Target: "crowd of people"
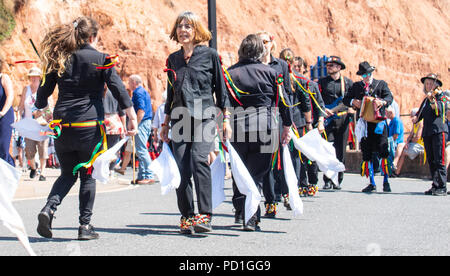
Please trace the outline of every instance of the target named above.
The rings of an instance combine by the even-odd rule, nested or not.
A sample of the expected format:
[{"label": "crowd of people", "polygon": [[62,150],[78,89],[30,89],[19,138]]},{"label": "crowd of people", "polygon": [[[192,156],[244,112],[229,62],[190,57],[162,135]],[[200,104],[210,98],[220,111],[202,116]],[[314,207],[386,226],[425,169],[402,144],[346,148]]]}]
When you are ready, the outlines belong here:
[{"label": "crowd of people", "polygon": [[[282,202],[289,209],[289,194],[283,169],[281,146],[288,145],[301,196],[313,196],[318,192],[318,165],[295,148],[291,140],[292,132],[299,138],[316,128],[323,137],[333,144],[338,160],[344,164],[349,135],[357,134],[362,154],[361,175],[369,178],[370,184],[361,191],[368,193],[378,190],[374,177],[377,166],[383,173],[383,192],[391,192],[389,178],[400,175],[406,157],[413,159],[425,152],[433,182],[431,189],[424,194],[446,195],[447,166],[446,153],[448,130],[447,97],[440,89],[442,82],[436,74],[429,74],[422,79],[425,98],[420,107],[411,111],[412,130],[405,140],[405,132],[398,107],[386,81],[375,79],[376,68],[367,61],[360,62],[357,74],[362,79],[354,81],[344,76],[345,63],[339,56],[331,56],[326,62],[328,76],[315,80],[307,79],[308,66],[304,58],[298,56],[288,47],[277,53],[275,36],[264,31],[246,36],[238,49],[239,62],[225,69],[217,51],[204,45],[213,36],[193,12],[182,12],[171,28],[170,38],[182,46],[179,50],[169,55],[167,62],[167,89],[164,95],[165,102],[153,112],[150,95],[138,74],[128,77],[128,91],[114,68],[115,57],[95,50],[100,26],[90,17],[81,17],[69,23],[52,27],[41,42],[42,69],[34,68],[28,71],[29,85],[23,89],[15,120],[13,108],[14,91],[9,75],[1,74],[0,103],[0,157],[14,166],[15,160],[9,155],[13,122],[25,118],[30,118],[50,127],[54,133],[51,139],[62,174],[55,182],[45,205],[38,215],[38,233],[43,237],[52,238],[52,221],[57,208],[79,177],[80,181],[80,210],[78,239],[83,240],[97,239],[98,235],[90,223],[95,199],[95,181],[92,177],[92,164],[96,157],[127,135],[133,137],[122,150],[120,167],[117,160],[111,160],[110,170],[124,175],[134,153],[139,161],[137,178],[132,184],[151,184],[155,182],[153,172],[149,169],[152,157],[149,151],[159,153],[162,142],[168,143],[179,169],[181,181],[176,191],[178,207],[181,215],[179,228],[182,234],[212,232],[212,182],[210,165],[228,140],[239,155],[265,200],[265,217],[276,218],[278,202]],[[35,156],[38,152],[40,180],[44,180],[49,140],[38,142],[16,135],[14,142],[20,166],[24,167],[21,150],[25,150],[32,179],[36,176]],[[240,190],[233,177],[233,202],[236,223],[242,224],[245,231],[259,231],[262,214],[260,208],[248,222],[244,220],[246,195]],[[341,190],[345,172],[340,172],[336,182],[325,176],[323,189]],[[59,89],[57,104],[51,102],[56,85]],[[195,209],[194,189],[197,197],[197,213]],[[159,147],[152,144],[153,139],[160,142]],[[0,58],[0,73],[3,62]]]}]

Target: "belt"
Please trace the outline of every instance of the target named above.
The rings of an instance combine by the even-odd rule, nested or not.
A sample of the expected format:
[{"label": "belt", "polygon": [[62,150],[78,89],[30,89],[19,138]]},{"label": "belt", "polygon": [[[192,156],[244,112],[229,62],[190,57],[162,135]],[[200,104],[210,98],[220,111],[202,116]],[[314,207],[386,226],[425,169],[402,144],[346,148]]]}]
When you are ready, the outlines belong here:
[{"label": "belt", "polygon": [[[100,126],[101,133],[102,137],[100,142],[96,146],[93,152],[89,161],[81,163],[75,166],[73,170],[73,174],[75,175],[77,171],[83,167],[87,169],[90,169],[97,158],[103,153],[107,151],[107,142],[104,121],[100,121],[94,120],[79,122],[71,123],[67,123],[61,124],[62,120],[54,120],[49,123],[49,128],[53,131],[45,134],[55,139],[59,138],[61,134],[62,128],[84,128]],[[99,149],[102,147],[102,150]]]}]

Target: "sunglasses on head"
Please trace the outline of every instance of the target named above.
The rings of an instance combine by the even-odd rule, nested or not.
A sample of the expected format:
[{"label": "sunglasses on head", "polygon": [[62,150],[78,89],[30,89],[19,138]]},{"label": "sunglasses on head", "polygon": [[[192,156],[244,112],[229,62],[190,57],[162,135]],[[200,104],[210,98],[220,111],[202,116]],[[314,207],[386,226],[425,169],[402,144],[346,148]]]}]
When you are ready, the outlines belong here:
[{"label": "sunglasses on head", "polygon": [[271,40],[263,40],[263,44],[265,45],[273,41]]},{"label": "sunglasses on head", "polygon": [[372,76],[372,73],[367,73],[365,74],[364,75],[363,73],[362,78],[366,78]]}]

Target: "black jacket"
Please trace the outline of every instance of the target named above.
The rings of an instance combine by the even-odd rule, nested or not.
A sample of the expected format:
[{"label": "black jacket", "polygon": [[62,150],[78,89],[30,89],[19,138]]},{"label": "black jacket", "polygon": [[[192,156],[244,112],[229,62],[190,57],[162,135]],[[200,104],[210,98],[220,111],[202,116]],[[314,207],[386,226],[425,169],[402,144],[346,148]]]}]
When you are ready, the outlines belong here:
[{"label": "black jacket", "polygon": [[[170,115],[173,109],[177,107],[186,107],[193,118],[200,119],[204,119],[204,111],[208,108],[216,106],[222,109],[230,106],[230,102],[228,98],[228,93],[223,74],[220,59],[218,53],[214,49],[201,45],[195,47],[188,64],[184,59],[184,53],[182,48],[178,51],[173,53],[169,56],[167,65],[169,69],[176,71],[176,82],[173,72],[168,72],[170,83],[168,83],[168,93],[165,108],[165,113]],[[214,102],[214,95],[216,100]]]},{"label": "black jacket", "polygon": [[294,91],[288,94],[291,99],[292,105],[300,104],[292,108],[293,121],[296,127],[299,128],[306,126],[306,121],[304,115],[305,112],[311,111],[311,100],[309,94],[302,89],[299,85],[300,84],[303,88],[307,90],[310,83],[306,78],[297,72],[294,71],[295,80],[290,80],[294,88]]},{"label": "black jacket", "polygon": [[46,75],[44,85],[38,88],[35,106],[40,109],[45,108],[48,104],[48,100],[57,85],[59,89],[58,98],[55,106],[53,115],[54,119],[62,119],[63,123],[84,121],[89,120],[104,120],[104,115],[103,98],[104,84],[106,83],[112,94],[117,100],[121,109],[125,109],[132,106],[131,100],[122,81],[118,75],[114,67],[109,69],[97,69],[95,64],[101,65],[110,63],[110,60],[105,58],[109,55],[97,51],[91,46],[86,44],[74,53],[66,65],[66,72],[59,78],[56,72],[52,72]]},{"label": "black jacket", "polygon": [[[261,110],[270,110],[270,108],[275,106],[277,98],[277,88],[276,79],[278,75],[276,71],[268,66],[263,64],[259,61],[253,60],[243,60],[232,66],[228,70],[235,85],[241,90],[250,94],[243,94],[239,100],[242,104],[244,109],[251,107],[261,108]],[[290,109],[283,104],[280,99],[279,104],[279,110],[284,126],[292,126],[292,118]],[[233,100],[232,101],[233,107],[240,107],[240,104]],[[269,125],[272,117],[270,112],[268,112],[269,119],[267,121]],[[285,99],[287,97],[284,88],[283,90]],[[248,122],[246,125],[246,130],[248,130]],[[272,127],[268,125],[269,129]]]},{"label": "black jacket", "polygon": [[344,97],[343,102],[346,106],[351,107],[351,102],[353,99],[362,100],[364,96],[370,96],[381,99],[387,102],[385,106],[380,109],[381,116],[385,116],[385,108],[391,105],[393,100],[393,96],[386,82],[382,80],[373,79],[372,83],[369,87],[369,91],[367,94],[365,88],[364,90],[365,85],[363,81],[355,82],[352,87],[348,93]]},{"label": "black jacket", "polygon": [[422,118],[424,120],[423,127],[422,137],[430,136],[444,132],[449,132],[448,126],[446,122],[446,104],[442,100],[442,95],[436,97],[436,101],[435,105],[437,110],[432,109],[431,105],[428,99],[427,99],[422,103],[423,107],[422,111],[419,116],[419,122]]}]

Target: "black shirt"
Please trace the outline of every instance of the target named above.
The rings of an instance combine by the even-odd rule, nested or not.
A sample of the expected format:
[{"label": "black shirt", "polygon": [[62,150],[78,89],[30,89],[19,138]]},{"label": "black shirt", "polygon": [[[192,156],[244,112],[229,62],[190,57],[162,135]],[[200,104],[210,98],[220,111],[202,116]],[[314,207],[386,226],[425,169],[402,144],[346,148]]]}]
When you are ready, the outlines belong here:
[{"label": "black shirt", "polygon": [[[294,88],[294,92],[289,93],[291,96],[292,101],[292,105],[297,105],[292,110],[293,121],[296,127],[299,128],[306,126],[306,120],[304,116],[304,113],[311,111],[311,100],[308,93],[303,90],[299,85],[300,84],[306,91],[309,84],[309,81],[300,74],[294,71],[293,73],[296,80],[291,80]],[[298,105],[296,104],[301,103]]]},{"label": "black shirt", "polygon": [[353,82],[349,79],[347,77],[343,77],[344,79],[345,87],[345,91],[342,91],[341,80],[341,78],[334,80],[331,76],[327,76],[322,78],[318,80],[319,88],[322,93],[322,98],[325,104],[326,105],[330,105],[334,103],[338,98],[342,97],[343,99],[345,95],[346,95],[353,85]]},{"label": "black shirt", "polygon": [[[168,68],[176,72],[176,81],[173,73],[168,71],[168,76],[171,84],[168,83],[168,94],[165,109],[165,113],[170,115],[173,109],[177,107],[187,107],[191,116],[197,119],[205,119],[203,112],[208,108],[216,106],[222,109],[231,106],[228,97],[228,93],[223,74],[220,59],[218,53],[214,49],[201,45],[199,45],[194,48],[193,54],[187,64],[184,58],[184,52],[182,48],[178,51],[173,53],[169,56],[167,64]],[[216,101],[215,103],[213,95],[215,96]]]},{"label": "black shirt", "polygon": [[436,103],[435,103],[437,111],[432,108],[430,103],[428,99],[427,99],[421,104],[425,106],[419,116],[419,122],[422,118],[424,120],[423,124],[423,128],[422,137],[426,137],[430,136],[444,132],[449,132],[448,126],[446,122],[446,106],[443,102],[441,98],[442,96],[437,95],[436,98]]},{"label": "black shirt", "polygon": [[[260,61],[247,59],[248,60],[243,60],[232,66],[227,70],[236,86],[241,90],[250,94],[243,94],[239,100],[241,102],[244,109],[251,107],[261,108],[267,110],[275,106],[277,97],[277,88],[276,79],[278,75],[276,71],[270,67],[261,63]],[[284,126],[291,126],[292,124],[291,111],[279,100],[279,111],[282,118]],[[240,107],[240,104],[233,100],[232,101],[233,107]],[[270,112],[268,112],[269,119],[272,117]],[[271,120],[267,120],[268,124],[270,124]],[[287,97],[286,92],[283,97]],[[267,126],[271,129],[271,124]],[[246,130],[248,130],[248,124]]]},{"label": "black shirt", "polygon": [[92,120],[104,120],[103,94],[105,81],[113,96],[118,102],[121,109],[125,109],[131,107],[132,103],[124,85],[117,73],[114,67],[109,69],[97,69],[95,64],[107,64],[111,61],[105,58],[109,55],[99,52],[87,43],[74,53],[66,65],[66,72],[59,78],[56,72],[47,73],[44,85],[38,88],[35,106],[40,109],[45,108],[48,104],[48,100],[57,85],[59,89],[58,98],[55,106],[53,115],[54,119],[62,119],[62,123],[76,122]]}]

